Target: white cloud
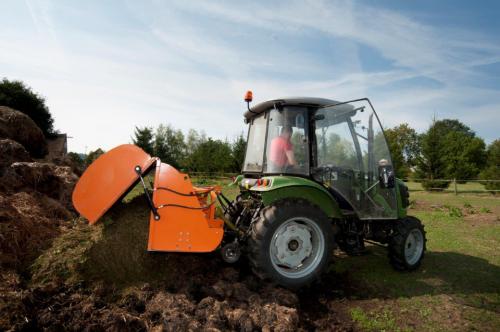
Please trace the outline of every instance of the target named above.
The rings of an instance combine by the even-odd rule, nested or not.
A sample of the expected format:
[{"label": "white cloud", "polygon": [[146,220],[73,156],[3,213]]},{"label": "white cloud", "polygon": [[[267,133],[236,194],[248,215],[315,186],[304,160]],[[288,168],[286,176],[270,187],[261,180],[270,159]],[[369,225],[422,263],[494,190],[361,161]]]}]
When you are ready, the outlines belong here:
[{"label": "white cloud", "polygon": [[[470,85],[470,79],[480,79],[482,74],[474,71],[474,66],[495,63],[500,60],[500,46],[487,36],[468,31],[436,29],[395,12],[344,1],[313,1],[257,4],[253,2],[235,4],[231,2],[153,2],[149,4],[128,2],[118,15],[109,14],[96,20],[95,13],[101,13],[101,2],[90,3],[82,9],[80,4],[66,7],[60,3],[28,1],[26,9],[15,14],[32,18],[33,28],[15,29],[14,25],[5,25],[0,30],[0,74],[12,79],[22,79],[45,96],[56,119],[56,127],[74,136],[69,145],[71,150],[80,151],[102,147],[106,149],[129,140],[135,125],[155,125],[167,122],[180,129],[196,128],[218,138],[233,137],[245,128],[241,118],[245,107],[241,99],[246,89],[253,88],[256,101],[292,95],[309,95],[343,100],[367,96],[373,100],[385,125],[391,126],[404,121],[423,131],[434,114],[461,118],[489,140],[496,134],[494,124],[500,122],[498,89],[478,89]],[[371,73],[364,72],[358,49],[359,45],[369,46],[393,64],[393,68]],[[441,84],[437,87],[406,87],[399,83],[424,76]],[[325,53],[325,45],[301,44],[310,37],[317,37],[342,56]],[[123,34],[107,31],[94,31],[98,25],[124,27]],[[476,117],[471,115],[470,104],[477,104]]]}]

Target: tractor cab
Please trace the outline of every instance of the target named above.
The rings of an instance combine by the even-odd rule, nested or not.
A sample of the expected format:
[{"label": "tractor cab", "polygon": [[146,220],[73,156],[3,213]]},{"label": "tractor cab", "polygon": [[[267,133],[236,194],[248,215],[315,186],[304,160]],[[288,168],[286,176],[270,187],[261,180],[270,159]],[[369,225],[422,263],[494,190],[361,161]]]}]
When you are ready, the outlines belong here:
[{"label": "tractor cab", "polygon": [[363,99],[345,102],[316,98],[286,98],[263,102],[250,108],[244,115],[249,127],[247,148],[243,168],[244,178],[255,178],[285,176],[308,178],[326,187],[344,211],[352,211],[361,219],[394,219],[398,217],[395,181],[390,152],[380,122],[369,100]]}]

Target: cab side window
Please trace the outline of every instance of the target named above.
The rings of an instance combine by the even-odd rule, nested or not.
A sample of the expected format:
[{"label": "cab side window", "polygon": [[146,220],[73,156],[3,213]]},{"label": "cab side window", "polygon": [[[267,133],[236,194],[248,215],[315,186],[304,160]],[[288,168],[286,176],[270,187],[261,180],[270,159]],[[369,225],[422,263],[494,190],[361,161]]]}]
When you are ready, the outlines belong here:
[{"label": "cab side window", "polygon": [[318,166],[329,165],[352,169],[359,169],[356,152],[351,132],[348,124],[346,121],[340,122],[327,123],[327,119],[317,121],[317,123],[315,132],[316,136],[317,152]]}]

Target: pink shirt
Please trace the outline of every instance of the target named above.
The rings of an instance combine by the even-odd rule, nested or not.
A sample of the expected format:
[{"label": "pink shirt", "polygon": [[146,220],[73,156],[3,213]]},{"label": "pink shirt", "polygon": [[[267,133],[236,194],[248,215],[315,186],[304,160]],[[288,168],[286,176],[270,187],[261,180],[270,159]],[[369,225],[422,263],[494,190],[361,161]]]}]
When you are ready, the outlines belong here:
[{"label": "pink shirt", "polygon": [[288,159],[286,155],[286,151],[291,151],[293,147],[290,141],[282,136],[278,136],[272,140],[270,147],[269,159],[275,166],[282,167],[288,165]]}]

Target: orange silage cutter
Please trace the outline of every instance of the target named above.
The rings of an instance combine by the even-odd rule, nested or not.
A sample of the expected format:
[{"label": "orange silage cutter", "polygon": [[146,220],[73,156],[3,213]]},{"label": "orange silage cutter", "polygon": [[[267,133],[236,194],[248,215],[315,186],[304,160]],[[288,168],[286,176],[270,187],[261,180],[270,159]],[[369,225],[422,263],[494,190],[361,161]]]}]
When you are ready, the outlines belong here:
[{"label": "orange silage cutter", "polygon": [[[221,242],[224,234],[224,221],[215,216],[215,203],[221,192],[220,187],[194,187],[188,175],[180,172],[170,165],[161,162],[159,158],[152,157],[135,145],[128,144],[119,146],[100,156],[84,173],[78,182],[73,193],[73,203],[76,209],[93,224],[97,222],[112,205],[125,195],[138,183],[142,184],[151,212],[150,216],[148,251],[195,252],[209,252],[215,250]],[[143,176],[155,167],[152,197],[144,180]]]}]

